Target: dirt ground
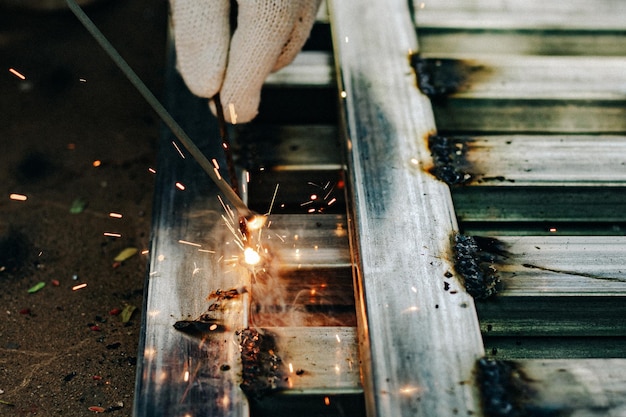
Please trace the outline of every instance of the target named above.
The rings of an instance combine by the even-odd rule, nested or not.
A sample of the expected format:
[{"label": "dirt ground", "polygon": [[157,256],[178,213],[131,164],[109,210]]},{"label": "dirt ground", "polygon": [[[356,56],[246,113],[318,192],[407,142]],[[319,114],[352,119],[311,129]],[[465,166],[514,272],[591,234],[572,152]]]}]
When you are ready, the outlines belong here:
[{"label": "dirt ground", "polygon": [[[93,416],[90,407],[103,407],[111,416],[130,416],[132,411],[143,286],[146,272],[147,254],[141,254],[149,245],[154,176],[148,169],[155,167],[159,119],[70,12],[31,12],[0,8],[0,223],[0,412],[0,416]],[[163,83],[167,12],[166,0],[103,0],[85,10],[154,93],[160,97]],[[140,252],[118,264],[113,259],[126,247],[137,248]],[[137,307],[126,323],[117,311]],[[37,291],[29,292],[38,282],[46,285]],[[87,287],[72,290],[81,283]],[[122,214],[120,219],[109,213]]]}]

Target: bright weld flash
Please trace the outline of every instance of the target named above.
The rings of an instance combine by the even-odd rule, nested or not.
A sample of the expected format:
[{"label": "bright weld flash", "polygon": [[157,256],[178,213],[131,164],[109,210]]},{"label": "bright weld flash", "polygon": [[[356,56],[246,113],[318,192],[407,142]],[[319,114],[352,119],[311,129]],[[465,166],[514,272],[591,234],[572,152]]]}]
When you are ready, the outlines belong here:
[{"label": "bright weld flash", "polygon": [[246,219],[246,225],[249,231],[250,230],[257,230],[261,229],[264,225],[268,217],[260,215],[256,215],[248,219]]},{"label": "bright weld flash", "polygon": [[259,263],[261,259],[261,256],[254,249],[247,247],[244,251],[244,259],[247,264],[251,265],[255,265]]}]

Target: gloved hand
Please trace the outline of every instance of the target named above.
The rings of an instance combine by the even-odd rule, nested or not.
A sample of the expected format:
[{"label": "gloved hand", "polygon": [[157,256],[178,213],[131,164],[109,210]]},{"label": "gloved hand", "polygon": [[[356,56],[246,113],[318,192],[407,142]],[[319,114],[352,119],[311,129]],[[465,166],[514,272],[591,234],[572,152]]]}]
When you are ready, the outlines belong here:
[{"label": "gloved hand", "polygon": [[[231,38],[230,17],[230,0],[170,0],[174,32],[174,39],[177,55],[177,67],[191,92],[198,96],[210,98],[219,92],[226,119],[232,123],[248,122],[256,116],[260,100],[261,87],[268,74],[289,64],[301,49],[311,30],[321,0],[238,0],[237,27]],[[236,115],[236,120],[231,119],[232,109]]]}]

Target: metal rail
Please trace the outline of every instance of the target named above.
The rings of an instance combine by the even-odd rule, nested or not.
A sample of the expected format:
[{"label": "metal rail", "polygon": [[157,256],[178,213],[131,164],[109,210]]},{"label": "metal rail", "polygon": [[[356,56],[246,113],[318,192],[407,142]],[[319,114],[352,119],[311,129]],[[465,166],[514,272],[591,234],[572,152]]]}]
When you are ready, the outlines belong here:
[{"label": "metal rail", "polygon": [[[626,199],[624,103],[624,52],[614,43],[626,30],[615,0],[596,2],[584,19],[558,17],[591,3],[545,6],[544,2],[508,2],[502,10],[488,2],[416,2],[417,39],[406,1],[340,0],[328,4],[334,40],[334,57],[328,50],[304,51],[295,64],[269,78],[257,122],[232,129],[248,207],[260,213],[272,210],[261,240],[273,259],[262,269],[244,267],[229,212],[217,198],[219,191],[194,162],[182,157],[165,131],[160,146],[150,266],[147,282],[134,414],[138,416],[248,416],[281,415],[392,416],[511,415],[538,412],[621,416],[625,409],[626,356],[624,238]],[[188,93],[174,70],[172,55],[166,106],[207,157],[223,165],[217,127],[204,102]],[[431,94],[409,64],[416,51],[436,79],[441,61],[472,70],[457,90]],[[270,349],[261,350],[263,372],[250,376],[248,342],[257,335],[241,331],[252,328]],[[464,285],[489,274],[496,295],[474,301]],[[568,78],[557,74],[578,63],[591,69]],[[515,57],[520,54],[543,55],[561,45],[559,57]],[[584,95],[572,90],[581,76],[586,79]],[[586,45],[594,45],[598,56],[583,59]],[[562,94],[548,95],[545,87],[559,84]],[[517,20],[504,9],[516,9]],[[479,273],[467,275],[467,264]],[[520,65],[537,72],[519,71]]]}]

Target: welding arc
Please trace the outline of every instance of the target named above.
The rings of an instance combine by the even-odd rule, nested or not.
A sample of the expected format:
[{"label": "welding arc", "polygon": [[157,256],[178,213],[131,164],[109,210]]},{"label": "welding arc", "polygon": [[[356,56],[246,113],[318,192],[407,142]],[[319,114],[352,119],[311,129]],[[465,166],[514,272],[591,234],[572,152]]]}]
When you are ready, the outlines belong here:
[{"label": "welding arc", "polygon": [[66,0],[67,5],[78,19],[124,74],[163,121],[209,176],[222,192],[230,203],[236,208],[240,216],[247,217],[252,216],[253,213],[233,190],[228,183],[214,172],[214,166],[200,150],[143,82],[121,56],[113,46],[100,31],[92,21],[77,4],[74,0]]}]

